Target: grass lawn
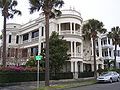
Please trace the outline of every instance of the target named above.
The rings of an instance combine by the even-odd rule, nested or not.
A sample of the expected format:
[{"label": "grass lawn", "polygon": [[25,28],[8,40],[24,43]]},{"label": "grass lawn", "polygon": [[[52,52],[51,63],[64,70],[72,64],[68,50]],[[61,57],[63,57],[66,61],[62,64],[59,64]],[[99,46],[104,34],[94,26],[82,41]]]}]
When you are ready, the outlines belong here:
[{"label": "grass lawn", "polygon": [[84,80],[86,81],[81,81],[71,82],[65,83],[67,84],[54,85],[47,87],[41,87],[38,89],[34,89],[37,90],[54,90],[59,89],[57,90],[68,88],[78,87],[83,86],[94,84],[97,82],[94,80]]}]

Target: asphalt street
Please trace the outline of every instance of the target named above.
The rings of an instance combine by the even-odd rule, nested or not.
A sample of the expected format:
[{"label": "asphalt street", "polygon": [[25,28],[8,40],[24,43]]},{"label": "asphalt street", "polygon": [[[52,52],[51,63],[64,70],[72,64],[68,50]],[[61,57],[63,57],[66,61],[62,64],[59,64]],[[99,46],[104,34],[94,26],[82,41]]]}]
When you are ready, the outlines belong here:
[{"label": "asphalt street", "polygon": [[120,82],[116,82],[112,83],[100,83],[92,85],[79,87],[76,88],[66,89],[63,90],[120,90]]}]

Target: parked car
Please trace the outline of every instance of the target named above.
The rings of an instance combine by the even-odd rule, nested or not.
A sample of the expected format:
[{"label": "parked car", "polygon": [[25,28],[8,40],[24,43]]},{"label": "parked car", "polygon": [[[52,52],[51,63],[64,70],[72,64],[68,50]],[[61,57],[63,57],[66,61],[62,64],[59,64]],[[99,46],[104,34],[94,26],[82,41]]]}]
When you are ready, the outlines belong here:
[{"label": "parked car", "polygon": [[106,72],[102,73],[99,77],[98,75],[97,81],[100,82],[110,82],[111,83],[115,81],[120,81],[120,76],[117,72],[113,71],[108,71],[110,72]]}]

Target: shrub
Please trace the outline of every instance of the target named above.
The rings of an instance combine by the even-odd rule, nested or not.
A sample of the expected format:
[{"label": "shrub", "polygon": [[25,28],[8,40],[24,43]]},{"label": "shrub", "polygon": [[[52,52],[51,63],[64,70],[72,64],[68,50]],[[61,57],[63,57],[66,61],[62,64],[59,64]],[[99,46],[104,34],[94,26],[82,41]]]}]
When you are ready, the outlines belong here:
[{"label": "shrub", "polygon": [[79,73],[78,74],[78,78],[82,78],[93,77],[94,76],[94,72],[81,72]]}]

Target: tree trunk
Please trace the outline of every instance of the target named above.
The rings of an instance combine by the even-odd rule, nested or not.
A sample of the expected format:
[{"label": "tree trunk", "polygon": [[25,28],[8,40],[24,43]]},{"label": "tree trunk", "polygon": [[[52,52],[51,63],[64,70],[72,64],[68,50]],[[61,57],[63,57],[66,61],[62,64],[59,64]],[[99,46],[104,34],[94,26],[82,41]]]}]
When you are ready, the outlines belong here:
[{"label": "tree trunk", "polygon": [[46,56],[45,61],[45,86],[49,86],[49,14],[45,14],[45,31],[46,41],[46,45],[45,58]]},{"label": "tree trunk", "polygon": [[3,36],[3,53],[2,54],[3,58],[2,62],[3,66],[6,66],[6,15],[4,13],[4,23]]},{"label": "tree trunk", "polygon": [[114,58],[114,67],[116,70],[116,56],[117,48],[117,44],[115,42],[115,47]]},{"label": "tree trunk", "polygon": [[94,74],[95,80],[97,78],[97,74],[96,65],[96,51],[95,42],[95,38],[93,36],[93,51],[94,63]]}]

